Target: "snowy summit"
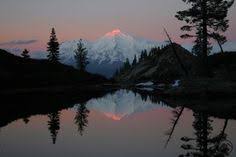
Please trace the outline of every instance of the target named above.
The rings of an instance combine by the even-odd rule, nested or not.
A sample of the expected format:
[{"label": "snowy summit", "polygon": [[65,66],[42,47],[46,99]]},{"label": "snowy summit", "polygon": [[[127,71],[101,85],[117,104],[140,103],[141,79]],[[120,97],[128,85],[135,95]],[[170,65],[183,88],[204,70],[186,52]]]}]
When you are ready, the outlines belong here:
[{"label": "snowy summit", "polygon": [[[96,72],[101,74],[106,75],[106,74],[100,72],[99,66],[101,66],[102,71],[106,71],[108,78],[114,73],[117,68],[121,66],[127,57],[131,62],[135,55],[139,56],[142,50],[146,49],[149,50],[154,47],[161,46],[163,43],[158,42],[134,37],[126,33],[123,33],[120,29],[116,29],[107,33],[103,36],[93,42],[83,40],[83,42],[88,51],[88,57],[91,63],[88,67],[89,72],[94,72],[96,67]],[[67,41],[62,43],[60,47],[60,52],[61,62],[65,64],[75,66],[74,51],[76,47],[79,40],[73,40],[71,41]],[[106,68],[108,65],[110,69],[106,70]]]}]

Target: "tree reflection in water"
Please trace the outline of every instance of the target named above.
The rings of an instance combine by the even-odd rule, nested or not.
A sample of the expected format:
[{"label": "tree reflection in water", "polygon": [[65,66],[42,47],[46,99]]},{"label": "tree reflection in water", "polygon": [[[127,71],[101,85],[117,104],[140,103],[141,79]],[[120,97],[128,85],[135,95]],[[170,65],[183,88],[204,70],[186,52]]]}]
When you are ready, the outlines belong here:
[{"label": "tree reflection in water", "polygon": [[51,136],[53,144],[55,144],[56,143],[57,135],[60,129],[60,113],[61,112],[58,111],[48,114],[49,121],[48,122],[48,128],[51,134]]},{"label": "tree reflection in water", "polygon": [[172,111],[173,117],[171,120],[171,122],[173,125],[171,129],[169,129],[171,130],[167,132],[166,135],[168,135],[168,137],[167,141],[165,145],[165,149],[166,148],[169,142],[170,141],[175,129],[177,125],[184,110],[184,107],[178,107]]},{"label": "tree reflection in water", "polygon": [[29,117],[25,118],[23,118],[23,122],[26,124],[28,124],[30,120],[29,121]]},{"label": "tree reflection in water", "polygon": [[222,157],[229,156],[233,148],[233,146],[231,142],[227,139],[227,135],[225,132],[227,127],[228,121],[228,119],[225,119],[225,122],[222,130],[219,134],[215,136],[211,136],[212,134],[213,129],[212,125],[212,121],[207,113],[196,113],[195,111],[194,116],[195,119],[193,123],[193,127],[195,131],[194,133],[195,137],[194,138],[186,137],[182,137],[181,140],[185,143],[181,145],[181,148],[187,151],[187,152],[188,153],[179,155],[179,157],[186,157],[190,156],[197,157]]},{"label": "tree reflection in water", "polygon": [[83,135],[83,133],[86,126],[87,128],[88,124],[88,120],[89,112],[90,112],[87,108],[85,104],[82,104],[78,105],[78,106],[75,118],[74,117],[75,123],[78,127],[78,132],[79,132],[82,137]]}]

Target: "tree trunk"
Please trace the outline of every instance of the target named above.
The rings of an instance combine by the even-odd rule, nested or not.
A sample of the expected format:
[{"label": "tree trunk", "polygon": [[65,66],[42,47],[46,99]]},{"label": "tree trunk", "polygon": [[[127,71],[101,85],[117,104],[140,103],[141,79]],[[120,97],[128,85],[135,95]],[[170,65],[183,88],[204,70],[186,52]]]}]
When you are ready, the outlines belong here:
[{"label": "tree trunk", "polygon": [[205,114],[203,114],[203,155],[204,157],[208,157],[208,133],[209,135],[208,128],[208,116]]},{"label": "tree trunk", "polygon": [[208,35],[207,31],[208,33],[207,24],[207,0],[202,0],[202,7],[201,5],[202,9],[202,48],[201,59],[200,57],[201,61],[200,60],[201,64],[201,68],[200,66],[201,72],[201,76],[203,77],[207,77],[209,74],[207,59],[208,57]]},{"label": "tree trunk", "polygon": [[218,39],[217,42],[220,48],[222,54],[223,52],[224,54],[224,51],[222,45],[219,41]]}]

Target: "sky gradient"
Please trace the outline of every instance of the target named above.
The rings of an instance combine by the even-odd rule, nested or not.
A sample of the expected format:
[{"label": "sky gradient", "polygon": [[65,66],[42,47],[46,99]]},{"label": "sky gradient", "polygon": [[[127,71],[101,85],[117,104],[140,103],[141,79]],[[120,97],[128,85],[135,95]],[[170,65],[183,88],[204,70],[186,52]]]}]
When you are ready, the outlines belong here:
[{"label": "sky gradient", "polygon": [[[178,10],[186,9],[186,4],[181,0],[103,0],[25,0],[0,0],[0,19],[1,23],[0,32],[0,48],[5,46],[16,47],[23,47],[27,45],[27,47],[36,50],[45,49],[47,40],[48,40],[51,27],[55,27],[60,42],[68,40],[78,39],[81,38],[94,41],[108,32],[118,28],[125,32],[135,36],[161,41],[166,40],[163,31],[163,27],[167,28],[174,40],[180,43],[185,43],[178,37],[181,33],[180,29],[181,23],[174,16]],[[229,40],[236,41],[236,31],[234,28],[236,25],[236,14],[235,3],[229,12],[230,28],[226,34]]]}]

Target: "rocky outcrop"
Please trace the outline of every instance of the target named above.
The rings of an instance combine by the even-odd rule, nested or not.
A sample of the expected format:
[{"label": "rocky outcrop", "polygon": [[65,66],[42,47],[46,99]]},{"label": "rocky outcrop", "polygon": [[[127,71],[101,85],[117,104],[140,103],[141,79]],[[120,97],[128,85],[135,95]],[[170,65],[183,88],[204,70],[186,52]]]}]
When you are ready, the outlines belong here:
[{"label": "rocky outcrop", "polygon": [[[183,70],[180,65],[173,51],[172,47],[169,45],[161,49],[161,51],[150,57],[148,57],[131,68],[125,72],[122,73],[115,78],[117,81],[122,82],[132,82],[151,81],[149,80],[156,82],[170,82],[174,80],[179,79],[185,75]],[[190,53],[190,52],[179,45],[178,44],[174,44],[175,50],[176,48],[177,53],[181,60],[184,66],[190,73],[193,71],[195,60],[195,56]]]}]

